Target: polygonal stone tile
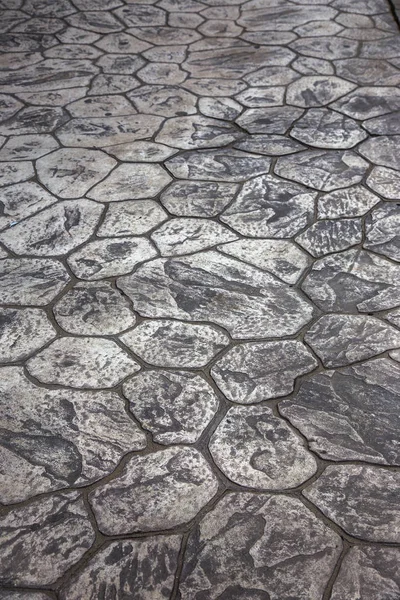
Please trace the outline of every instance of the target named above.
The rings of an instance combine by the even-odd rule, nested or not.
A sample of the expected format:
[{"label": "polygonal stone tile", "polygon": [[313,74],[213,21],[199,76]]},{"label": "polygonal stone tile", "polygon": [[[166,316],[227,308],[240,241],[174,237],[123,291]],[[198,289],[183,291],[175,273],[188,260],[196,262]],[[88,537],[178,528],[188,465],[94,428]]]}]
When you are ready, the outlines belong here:
[{"label": "polygonal stone tile", "polygon": [[146,141],[136,141],[138,142],[133,142],[121,144],[114,146],[107,147],[107,152],[118,158],[120,160],[126,162],[162,162],[174,154],[178,153],[178,150],[164,145]]},{"label": "polygonal stone tile", "polygon": [[305,149],[305,146],[291,139],[279,134],[253,134],[244,139],[234,143],[234,147],[240,150],[251,152],[258,154],[263,154],[273,156],[277,156],[295,153]]},{"label": "polygonal stone tile", "polygon": [[381,206],[373,210],[366,220],[366,238],[364,243],[364,247],[380,254],[382,254],[393,260],[400,261],[400,236],[399,232],[400,220],[400,212],[397,204],[389,203],[383,203]]},{"label": "polygonal stone tile", "polygon": [[88,190],[105,177],[116,164],[116,161],[103,152],[94,150],[75,148],[77,149],[63,148],[37,161],[37,169],[39,180],[53,193],[62,198],[77,198],[85,195]]},{"label": "polygonal stone tile", "polygon": [[220,213],[231,201],[239,189],[238,185],[232,183],[216,182],[200,182],[188,180],[189,181],[175,181],[163,192],[160,198],[161,202],[169,212],[175,215],[185,217],[213,217]]},{"label": "polygonal stone tile", "polygon": [[341,0],[336,0],[333,2],[333,6],[338,9],[348,13],[349,12],[359,13],[365,15],[373,15],[378,13],[387,11],[387,6],[384,1],[380,0],[356,0],[349,6],[345,1]]},{"label": "polygonal stone tile", "polygon": [[68,283],[69,279],[68,273],[62,263],[56,260],[48,259],[35,259],[23,258],[19,259],[9,258],[5,258],[0,261],[0,304],[34,305],[43,306],[52,300],[63,288]]},{"label": "polygonal stone tile", "polygon": [[191,93],[176,86],[169,86],[153,85],[149,86],[143,86],[127,95],[138,110],[148,114],[169,117],[181,116],[195,114],[197,98]]},{"label": "polygonal stone tile", "polygon": [[58,384],[78,388],[94,388],[113,387],[127,376],[132,374],[140,369],[139,365],[112,340],[89,337],[64,337],[58,339],[45,349],[27,362],[27,367],[30,374],[43,383]]},{"label": "polygonal stone tile", "polygon": [[49,256],[65,254],[84,242],[91,236],[98,222],[103,211],[103,205],[85,199],[60,202],[25,220],[18,223],[12,228],[2,233],[0,239],[7,247],[17,254],[28,254],[39,256]]},{"label": "polygonal stone tile", "polygon": [[126,274],[133,270],[136,265],[142,262],[153,258],[157,253],[153,245],[146,238],[134,237],[111,237],[92,241],[87,244],[82,248],[73,253],[68,259],[68,264],[76,276],[82,279],[91,280],[98,280],[107,277],[117,276]]},{"label": "polygonal stone tile", "polygon": [[307,332],[304,339],[312,348],[321,359],[324,365],[328,367],[338,367],[369,358],[390,349],[400,346],[400,331],[377,318],[365,315],[353,315],[331,314],[322,316]]},{"label": "polygonal stone tile", "polygon": [[232,336],[241,338],[268,337],[275,336],[277,330],[282,335],[291,335],[295,333],[312,318],[313,309],[298,293],[268,274],[234,259],[226,257],[218,252],[208,251],[186,257],[165,259],[156,259],[138,268],[134,274],[118,280],[118,286],[132,299],[135,309],[144,316],[174,318],[190,321],[209,321],[225,327]]},{"label": "polygonal stone tile", "polygon": [[381,464],[400,465],[400,420],[398,412],[398,401],[400,390],[400,366],[388,358],[384,358],[325,373],[320,373],[302,382],[297,396],[279,403],[279,411],[308,439],[311,449],[324,459],[338,461],[357,460]]},{"label": "polygonal stone tile", "polygon": [[84,12],[79,12],[66,18],[70,25],[75,27],[94,32],[104,34],[121,31],[124,28],[120,21],[115,18],[110,12],[91,10]]},{"label": "polygonal stone tile", "polygon": [[39,592],[31,592],[4,590],[0,590],[0,600],[48,600],[49,596],[47,594]]},{"label": "polygonal stone tile", "polygon": [[380,116],[400,109],[400,90],[395,87],[365,87],[357,89],[336,102],[330,107],[347,115],[352,118],[362,120]]},{"label": "polygonal stone tile", "polygon": [[300,235],[296,237],[296,242],[315,257],[320,257],[329,253],[342,251],[362,242],[362,232],[361,219],[339,219],[337,220],[321,220],[315,223]]},{"label": "polygonal stone tile", "polygon": [[83,98],[69,104],[67,109],[73,117],[104,117],[136,114],[136,110],[128,100],[123,96],[113,94],[108,96],[93,96]]},{"label": "polygonal stone tile", "polygon": [[244,89],[245,89],[246,85],[242,80],[232,79],[206,77],[204,78],[190,78],[183,83],[182,87],[196,94],[218,97],[234,96]]},{"label": "polygonal stone tile", "polygon": [[186,56],[186,47],[181,45],[172,45],[168,46],[156,46],[148,49],[141,55],[149,61],[157,63],[164,61],[166,63],[175,63],[180,64],[185,60]]},{"label": "polygonal stone tile", "polygon": [[351,81],[361,86],[375,85],[378,86],[396,86],[400,84],[400,71],[384,60],[378,60],[358,58],[347,59],[335,61],[336,72],[339,76]]},{"label": "polygonal stone tile", "polygon": [[291,67],[279,66],[271,66],[267,67],[264,67],[247,75],[243,78],[250,86],[259,86],[263,87],[268,86],[286,86],[299,77],[299,76]]},{"label": "polygonal stone tile", "polygon": [[374,167],[372,170],[367,180],[367,184],[372,188],[372,190],[388,199],[395,200],[400,200],[400,173],[394,170],[383,167]]},{"label": "polygonal stone tile", "polygon": [[327,467],[320,477],[303,491],[304,495],[320,509],[325,515],[336,523],[352,536],[370,541],[399,543],[400,537],[400,509],[397,500],[400,490],[400,473],[386,470],[376,466],[360,465],[339,465]]},{"label": "polygonal stone tile", "polygon": [[397,170],[400,170],[400,135],[392,135],[390,136],[382,136],[370,138],[360,146],[359,150],[362,155],[372,162],[379,165]]},{"label": "polygonal stone tile", "polygon": [[217,119],[221,119],[231,121],[235,120],[242,111],[243,110],[240,104],[231,98],[222,98],[204,97],[199,99],[199,110],[203,115]]},{"label": "polygonal stone tile", "polygon": [[[87,94],[97,97],[100,95],[119,95],[137,88],[141,83],[131,75],[117,74],[108,74],[102,74],[93,79],[90,90]],[[139,139],[133,136],[135,128],[131,127],[124,133],[127,133],[126,137],[123,141],[128,141],[131,139]],[[120,132],[124,131],[122,123],[124,119],[121,120],[116,125],[113,132],[115,141],[112,143],[117,143],[117,128],[120,127]],[[80,122],[71,124],[72,128],[76,127],[78,135],[84,128],[84,123]],[[96,126],[101,127],[104,125],[99,121],[99,123],[91,123],[90,134],[91,136],[93,130]],[[88,143],[75,144],[71,143],[66,143],[63,145],[78,145],[82,146],[89,145]],[[72,139],[71,135],[68,139]]]},{"label": "polygonal stone tile", "polygon": [[270,87],[266,88],[262,87],[251,87],[245,90],[236,96],[237,100],[245,107],[255,107],[253,108],[261,107],[280,106],[284,104],[285,87]]},{"label": "polygonal stone tile", "polygon": [[367,137],[367,133],[361,129],[357,123],[353,120],[328,109],[310,109],[294,126],[291,132],[291,136],[304,143],[313,146],[321,148],[344,149],[351,148],[363,140]]},{"label": "polygonal stone tile", "polygon": [[137,5],[133,4],[119,8],[114,13],[128,26],[153,25],[151,26],[166,25],[166,12],[158,8],[148,5],[146,3]]},{"label": "polygonal stone tile", "polygon": [[168,119],[161,129],[156,138],[157,142],[183,149],[209,148],[212,147],[224,146],[234,141],[243,136],[243,134],[239,132],[229,123],[223,121],[195,115],[196,116],[182,116]]},{"label": "polygonal stone tile", "polygon": [[274,416],[271,408],[264,406],[242,407],[230,408],[211,438],[209,448],[212,456],[216,464],[229,479],[240,485],[261,489],[277,490],[296,487],[311,477],[317,471],[317,464],[313,455],[306,450],[300,438],[296,436],[286,422]]},{"label": "polygonal stone tile", "polygon": [[243,235],[255,237],[290,237],[294,235],[311,221],[314,211],[315,192],[311,192],[306,188],[296,184],[285,182],[271,175],[265,175],[255,178],[245,184],[237,197],[224,212],[221,217],[222,221]]},{"label": "polygonal stone tile", "polygon": [[88,91],[86,87],[79,87],[75,88],[68,88],[56,90],[33,92],[23,92],[18,93],[18,97],[25,101],[27,103],[40,106],[43,105],[63,106],[81,98],[85,96]]},{"label": "polygonal stone tile", "polygon": [[380,198],[361,185],[339,190],[323,195],[318,201],[318,219],[335,219],[343,217],[357,217],[362,216],[370,210],[375,205],[380,202]]},{"label": "polygonal stone tile", "polygon": [[146,50],[151,47],[148,43],[142,41],[126,33],[112,33],[104,36],[94,44],[95,46],[105,51],[105,52],[121,54],[138,54]]},{"label": "polygonal stone tile", "polygon": [[116,598],[122,594],[137,598],[148,596],[153,598],[166,599],[172,592],[177,565],[181,542],[181,536],[159,536],[151,538],[116,541],[102,549],[87,563],[83,571],[73,577],[61,590],[60,595],[61,600],[80,600],[83,593],[86,600],[97,600],[102,593],[106,597],[117,594]]},{"label": "polygonal stone tile", "polygon": [[97,283],[79,282],[71,289],[55,304],[53,311],[57,322],[67,332],[78,335],[113,335],[131,327],[135,324],[136,320],[129,303],[118,290],[112,287],[111,283],[107,281]]},{"label": "polygonal stone tile", "polygon": [[0,162],[0,187],[25,181],[33,177],[34,177],[34,171],[32,163],[27,161],[22,162]]},{"label": "polygonal stone tile", "polygon": [[2,308],[0,311],[0,363],[12,362],[22,360],[55,338],[57,333],[43,310],[35,308]]},{"label": "polygonal stone tile", "polygon": [[67,59],[75,60],[84,59],[95,59],[102,55],[102,52],[96,48],[83,44],[60,44],[53,47],[46,51],[44,54],[46,58]]},{"label": "polygonal stone tile", "polygon": [[[97,0],[96,5],[96,11],[102,10],[106,10],[107,11],[122,5],[122,2],[119,0]],[[81,11],[85,11],[93,9],[93,4],[91,0],[74,0],[74,5]]]},{"label": "polygonal stone tile", "polygon": [[29,107],[21,110],[13,117],[0,126],[0,135],[14,135],[43,134],[50,133],[69,119],[61,107]]},{"label": "polygonal stone tile", "polygon": [[285,134],[295,121],[301,117],[304,111],[299,108],[284,106],[264,108],[250,108],[246,110],[236,119],[236,123],[242,128],[252,134]]},{"label": "polygonal stone tile", "polygon": [[134,353],[147,362],[157,366],[177,368],[181,367],[188,368],[199,368],[207,364],[214,356],[228,345],[230,340],[226,334],[208,325],[197,325],[169,320],[153,320],[143,322],[134,329],[119,337]]},{"label": "polygonal stone tile", "polygon": [[147,26],[145,27],[133,27],[127,32],[140,39],[158,46],[182,44],[184,45],[193,43],[201,38],[200,34],[187,28],[179,27],[167,27]]},{"label": "polygonal stone tile", "polygon": [[2,213],[0,216],[0,230],[5,229],[14,225],[19,221],[57,202],[57,198],[53,196],[36,183],[32,181],[28,182],[11,185],[2,190],[1,198],[2,208]]},{"label": "polygonal stone tile", "polygon": [[90,392],[50,390],[35,386],[25,376],[21,367],[3,367],[1,371],[2,415],[3,439],[0,451],[3,466],[0,478],[2,483],[1,502],[7,504],[23,501],[32,496],[66,487],[86,485],[111,473],[125,453],[146,447],[146,437],[126,414],[123,401],[118,395],[110,392]]},{"label": "polygonal stone tile", "polygon": [[197,441],[217,411],[219,404],[218,399],[212,388],[200,375],[184,371],[153,371],[149,370],[140,372],[124,383],[123,392],[129,401],[130,410],[143,427],[151,432],[155,442],[166,445],[184,443],[190,444]]},{"label": "polygonal stone tile", "polygon": [[[16,35],[11,33],[7,33],[2,35],[0,46],[1,52],[33,52],[51,47],[57,44],[57,39],[53,36],[38,36],[26,34],[22,34]],[[4,6],[4,0],[1,5]]]},{"label": "polygonal stone tile", "polygon": [[94,187],[87,196],[93,199],[110,202],[129,199],[137,199],[153,197],[157,195],[172,179],[168,173],[159,165],[137,163],[121,164],[103,181]]},{"label": "polygonal stone tile", "polygon": [[141,531],[154,531],[168,529],[187,522],[194,518],[198,512],[217,492],[218,482],[205,459],[197,450],[189,447],[174,447],[143,456],[131,458],[124,468],[121,474],[108,483],[99,487],[89,496],[100,530],[107,535],[111,535]]},{"label": "polygonal stone tile", "polygon": [[162,84],[169,85],[167,84],[175,85],[179,84],[186,80],[188,76],[187,72],[183,71],[176,63],[150,63],[140,70],[137,74],[142,81],[149,84]]},{"label": "polygonal stone tile", "polygon": [[285,282],[291,284],[295,284],[309,264],[309,260],[304,252],[301,251],[293,242],[286,240],[276,240],[260,239],[254,240],[242,239],[237,241],[218,246],[218,250],[226,254],[259,268],[270,272],[278,277]]},{"label": "polygonal stone tile", "polygon": [[256,5],[253,9],[250,2],[244,9],[238,23],[244,26],[250,31],[268,31],[269,29],[275,31],[281,31],[291,30],[296,27],[312,21],[324,20],[328,21],[332,19],[337,15],[337,11],[331,8],[320,6],[317,11],[311,6],[306,6],[302,7],[289,5],[277,6],[262,6]]},{"label": "polygonal stone tile", "polygon": [[97,233],[98,236],[105,237],[111,236],[115,237],[134,235],[142,235],[166,220],[168,215],[157,202],[150,200],[137,200],[135,201],[123,201],[110,204],[107,211],[106,216]]},{"label": "polygonal stone tile", "polygon": [[[95,533],[90,522],[82,497],[76,492],[61,492],[51,496],[39,498],[28,505],[14,508],[7,514],[0,518],[0,529],[2,533],[0,549],[2,577],[8,584],[24,586],[45,586],[53,583],[71,567],[76,564],[92,545],[95,539]],[[18,561],[14,560],[18,552]]]},{"label": "polygonal stone tile", "polygon": [[211,370],[211,375],[228,400],[242,404],[248,404],[257,403],[270,398],[288,395],[293,391],[296,378],[309,372],[316,368],[318,363],[308,350],[299,341],[280,341],[276,342],[252,342],[235,346],[214,365]]},{"label": "polygonal stone tile", "polygon": [[[293,31],[300,37],[308,37],[333,36],[342,31],[343,31],[343,27],[331,20],[317,20],[315,17],[315,9],[306,8],[302,10],[309,10],[313,13],[314,20],[310,20],[309,22],[305,22],[296,27]],[[325,16],[325,12],[321,12],[321,16]],[[321,10],[321,7],[318,8]]]},{"label": "polygonal stone tile", "polygon": [[368,163],[352,151],[310,151],[287,156],[280,157],[275,168],[276,173],[286,179],[290,179],[311,187],[315,189],[328,192],[340,188],[348,187],[360,182],[368,168]]},{"label": "polygonal stone tile", "polygon": [[76,27],[69,26],[62,32],[57,34],[56,39],[63,44],[91,44],[95,42],[101,38],[100,34]]},{"label": "polygonal stone tile", "polygon": [[237,239],[237,235],[232,232],[219,223],[209,220],[190,218],[176,218],[168,221],[151,234],[151,238],[160,252],[161,256],[174,256],[196,252],[216,245],[218,243],[229,242]]},{"label": "polygonal stone tile", "polygon": [[383,135],[388,135],[399,134],[400,130],[399,121],[400,111],[394,111],[394,112],[375,118],[369,119],[363,122],[363,126],[368,132],[372,134]]},{"label": "polygonal stone tile", "polygon": [[334,68],[331,62],[324,60],[320,58],[316,58],[308,56],[299,56],[292,64],[292,68],[296,70],[299,73],[306,76],[327,75],[334,75],[335,73]]},{"label": "polygonal stone tile", "polygon": [[[359,44],[356,40],[352,40],[327,36],[322,36],[318,37],[301,37],[290,43],[290,48],[300,54],[305,56],[324,59],[329,58],[330,60],[355,57],[357,55],[359,48]],[[313,8],[314,14],[318,13],[320,12]]]},{"label": "polygonal stone tile", "polygon": [[46,134],[40,135],[33,134],[31,135],[19,136],[10,138],[2,148],[0,152],[0,160],[34,160],[57,149],[59,145],[55,139],[50,135]]},{"label": "polygonal stone tile", "polygon": [[384,316],[385,319],[396,326],[400,328],[400,308],[395,310],[391,311]]},{"label": "polygonal stone tile", "polygon": [[[0,122],[5,121],[14,116],[22,107],[23,109],[23,104],[16,99],[11,96],[4,94],[0,94]],[[11,63],[8,59],[7,66]]]},{"label": "polygonal stone tile", "polygon": [[239,27],[233,22],[228,20],[210,19],[198,28],[199,32],[206,36],[225,37],[234,37],[240,35],[244,28]]},{"label": "polygonal stone tile", "polygon": [[313,107],[323,106],[328,104],[347,94],[355,88],[355,85],[343,79],[333,76],[307,76],[299,79],[288,86],[286,99],[289,104],[306,108]]},{"label": "polygonal stone tile", "polygon": [[[393,58],[395,59],[399,57],[399,44],[398,35],[380,34],[380,39],[377,41],[368,41],[363,43],[361,47],[360,57],[364,58],[379,59],[388,59]],[[386,39],[382,39],[383,36]]]}]

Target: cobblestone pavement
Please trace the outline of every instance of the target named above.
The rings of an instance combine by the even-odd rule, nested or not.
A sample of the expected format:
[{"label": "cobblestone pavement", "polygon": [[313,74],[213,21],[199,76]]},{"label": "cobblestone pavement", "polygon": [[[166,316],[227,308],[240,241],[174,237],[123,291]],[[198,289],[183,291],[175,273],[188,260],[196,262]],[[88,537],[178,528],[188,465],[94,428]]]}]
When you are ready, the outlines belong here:
[{"label": "cobblestone pavement", "polygon": [[0,600],[400,600],[400,39],[394,6],[383,0],[1,0],[0,45],[0,339],[1,436],[0,465]]}]

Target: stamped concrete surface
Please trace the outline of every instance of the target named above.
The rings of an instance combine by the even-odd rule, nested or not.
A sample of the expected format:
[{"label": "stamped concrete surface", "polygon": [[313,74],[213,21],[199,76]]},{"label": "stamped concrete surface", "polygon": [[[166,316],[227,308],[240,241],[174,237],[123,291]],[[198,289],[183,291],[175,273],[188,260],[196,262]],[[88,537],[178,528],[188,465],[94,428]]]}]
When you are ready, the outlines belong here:
[{"label": "stamped concrete surface", "polygon": [[400,600],[400,37],[394,0],[141,0],[0,0],[0,600]]}]

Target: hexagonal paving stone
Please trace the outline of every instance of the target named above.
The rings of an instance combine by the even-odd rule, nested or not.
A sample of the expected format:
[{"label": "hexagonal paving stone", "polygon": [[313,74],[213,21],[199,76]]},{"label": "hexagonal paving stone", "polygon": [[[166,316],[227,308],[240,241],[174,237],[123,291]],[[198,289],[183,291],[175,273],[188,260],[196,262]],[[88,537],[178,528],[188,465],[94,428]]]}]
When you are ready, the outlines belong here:
[{"label": "hexagonal paving stone", "polygon": [[372,190],[377,193],[380,194],[386,198],[393,200],[399,200],[400,196],[400,173],[392,169],[381,167],[374,167],[367,179],[367,183]]},{"label": "hexagonal paving stone", "polygon": [[367,137],[367,133],[353,120],[328,109],[311,109],[298,121],[297,121],[291,131],[291,136],[304,143],[318,148],[337,149],[347,149],[353,147]]},{"label": "hexagonal paving stone", "polygon": [[361,154],[372,162],[379,165],[397,170],[400,170],[400,135],[391,135],[389,136],[382,136],[370,138],[361,145],[359,149]]},{"label": "hexagonal paving stone", "polygon": [[312,225],[300,235],[296,237],[296,242],[315,257],[320,257],[327,254],[344,250],[361,243],[363,238],[361,219],[339,219],[337,220],[320,220]]},{"label": "hexagonal paving stone", "polygon": [[113,94],[108,96],[93,96],[80,99],[68,105],[68,112],[70,112],[73,117],[93,117],[112,116],[129,115],[138,113],[132,105],[125,97]]},{"label": "hexagonal paving stone", "polygon": [[30,182],[19,183],[9,186],[2,190],[1,196],[2,208],[2,213],[0,216],[0,229],[5,229],[15,224],[19,221],[34,214],[42,209],[47,207],[57,202],[57,198],[45,190],[35,182],[29,181]]},{"label": "hexagonal paving stone", "polygon": [[174,154],[176,154],[178,150],[158,143],[145,141],[136,141],[107,147],[107,152],[117,157],[119,160],[127,162],[162,162]]},{"label": "hexagonal paving stone", "polygon": [[0,304],[34,305],[41,306],[45,305],[53,299],[63,288],[69,282],[69,276],[64,266],[59,261],[50,259],[32,259],[24,258],[20,259],[7,258],[0,260]]},{"label": "hexagonal paving stone", "polygon": [[296,106],[308,108],[322,106],[326,105],[347,94],[354,89],[356,85],[345,80],[334,76],[307,76],[299,79],[288,86],[287,97],[286,97],[288,104]]},{"label": "hexagonal paving stone", "polygon": [[332,104],[331,108],[343,113],[352,118],[362,120],[380,116],[400,109],[400,90],[395,87],[363,87],[355,90],[349,94]]},{"label": "hexagonal paving stone", "polygon": [[261,108],[250,108],[246,110],[238,117],[236,121],[239,126],[252,134],[285,134],[290,128],[294,122],[302,116],[304,112],[302,109],[288,106],[277,106],[279,107]]},{"label": "hexagonal paving stone", "polygon": [[90,10],[86,12],[80,12],[68,17],[67,20],[70,25],[87,30],[104,34],[119,31],[123,29],[123,26],[120,21],[115,18],[111,13],[104,11]]},{"label": "hexagonal paving stone", "polygon": [[[265,6],[257,4],[253,8],[251,3],[245,6],[238,23],[246,27],[250,31],[266,31],[270,30],[275,31],[282,31],[291,30],[296,27],[308,22],[324,20],[328,21],[334,18],[337,13],[334,9],[320,5],[317,12],[312,6],[294,6],[290,5],[276,6]],[[313,28],[317,26],[312,23]]]},{"label": "hexagonal paving stone", "polygon": [[131,458],[124,468],[121,474],[108,483],[100,486],[90,494],[89,499],[95,514],[100,530],[107,535],[125,534],[140,531],[154,531],[172,528],[191,520],[206,503],[217,493],[218,483],[208,464],[200,453],[196,449],[185,447],[173,447],[143,456]]},{"label": "hexagonal paving stone", "polygon": [[195,115],[193,116],[181,116],[168,119],[161,129],[156,138],[157,142],[183,149],[210,148],[227,145],[243,136],[243,134],[236,129],[229,123],[219,120],[201,116]]},{"label": "hexagonal paving stone", "polygon": [[199,110],[203,115],[217,119],[222,119],[231,121],[235,120],[242,111],[242,106],[234,100],[230,98],[222,98],[204,97],[199,99]]},{"label": "hexagonal paving stone", "polygon": [[139,111],[153,115],[158,115],[166,117],[171,117],[188,115],[196,113],[196,106],[197,98],[191,93],[176,86],[148,85],[150,86],[143,86],[136,90],[129,93],[128,97]]},{"label": "hexagonal paving stone", "polygon": [[181,44],[185,45],[190,44],[201,38],[200,34],[190,29],[179,27],[163,27],[151,26],[148,25],[144,27],[133,27],[128,30],[132,35],[151,44],[162,46]]},{"label": "hexagonal paving stone", "polygon": [[60,126],[69,119],[61,107],[50,108],[52,107],[30,107],[23,109],[13,117],[6,122],[0,125],[0,134],[5,136],[14,135],[46,134],[51,132]]},{"label": "hexagonal paving stone", "polygon": [[[359,43],[355,40],[346,40],[346,39],[328,36],[321,36],[317,37],[304,37],[297,39],[290,44],[290,48],[298,53],[307,57],[311,57],[323,59],[329,58],[331,60],[345,58],[351,58],[357,55],[359,47]],[[313,8],[314,14],[318,12]]]},{"label": "hexagonal paving stone", "polygon": [[97,185],[89,192],[88,197],[100,201],[112,202],[122,200],[147,198],[156,196],[167,184],[171,182],[171,177],[161,166],[157,165],[138,163],[121,164],[103,181]]},{"label": "hexagonal paving stone", "polygon": [[397,205],[390,203],[383,203],[380,207],[376,208],[366,219],[366,239],[363,247],[373,250],[379,254],[384,255],[393,260],[400,261],[400,237],[399,233],[400,217],[400,212]]},{"label": "hexagonal paving stone", "polygon": [[0,311],[0,363],[19,361],[24,359],[56,337],[57,333],[44,311],[40,309],[32,308],[2,308]]},{"label": "hexagonal paving stone", "polygon": [[375,205],[380,202],[380,198],[361,185],[335,191],[324,195],[318,200],[318,219],[336,219],[342,217],[355,217],[362,216],[370,210]]},{"label": "hexagonal paving stone", "polygon": [[394,112],[378,117],[364,121],[363,126],[370,134],[384,135],[400,134],[399,117],[400,111],[394,111]]},{"label": "hexagonal paving stone", "polygon": [[126,33],[113,33],[105,35],[99,39],[95,40],[95,46],[107,52],[120,54],[125,53],[138,54],[151,47],[149,44],[134,37]]},{"label": "hexagonal paving stone", "polygon": [[106,392],[84,392],[68,390],[50,390],[35,386],[26,378],[21,367],[5,367],[0,369],[2,402],[1,413],[3,436],[0,452],[3,468],[0,478],[2,485],[1,502],[5,504],[20,502],[32,496],[66,487],[86,485],[111,473],[125,453],[146,447],[146,437],[126,414],[123,401],[117,394]]},{"label": "hexagonal paving stone", "polygon": [[133,235],[141,235],[146,233],[169,218],[167,214],[158,203],[151,200],[139,200],[135,201],[120,201],[109,205],[106,216],[97,233],[101,237],[117,237]]},{"label": "hexagonal paving stone", "polygon": [[57,149],[59,145],[55,139],[50,135],[44,134],[40,135],[33,134],[29,135],[11,137],[2,148],[0,152],[0,160],[34,160]]},{"label": "hexagonal paving stone", "polygon": [[185,217],[210,217],[215,216],[223,210],[227,204],[229,204],[239,189],[238,185],[232,183],[218,182],[200,182],[188,180],[189,181],[175,181],[163,192],[160,198],[161,202],[169,212],[175,215]]},{"label": "hexagonal paving stone", "polygon": [[45,349],[27,362],[27,368],[30,374],[43,383],[58,384],[78,388],[100,388],[113,387],[126,377],[140,370],[139,365],[112,340],[87,337],[64,337],[58,339]]},{"label": "hexagonal paving stone", "polygon": [[196,252],[214,246],[219,242],[229,242],[237,239],[237,235],[232,232],[219,223],[214,221],[194,218],[175,218],[168,221],[151,234],[151,238],[160,252],[161,256],[176,256]]},{"label": "hexagonal paving stone", "polygon": [[176,321],[160,320],[144,321],[134,329],[119,337],[133,352],[149,363],[157,366],[168,367],[183,367],[200,368],[206,364],[220,351],[229,344],[229,339],[226,334],[208,325],[197,325]]},{"label": "hexagonal paving stone", "polygon": [[158,8],[148,5],[145,3],[142,5],[137,5],[131,4],[117,9],[115,13],[127,26],[148,25],[151,23],[152,26],[165,25],[167,16],[166,12]]},{"label": "hexagonal paving stone", "polygon": [[0,162],[0,187],[1,187],[22,182],[34,177],[34,171],[32,163],[28,161],[22,162]]},{"label": "hexagonal paving stone", "polygon": [[190,444],[196,442],[215,414],[219,405],[218,399],[212,388],[200,375],[184,371],[153,371],[149,370],[140,372],[124,383],[123,392],[130,402],[130,410],[145,429],[149,430],[157,443],[166,445],[184,443]]}]

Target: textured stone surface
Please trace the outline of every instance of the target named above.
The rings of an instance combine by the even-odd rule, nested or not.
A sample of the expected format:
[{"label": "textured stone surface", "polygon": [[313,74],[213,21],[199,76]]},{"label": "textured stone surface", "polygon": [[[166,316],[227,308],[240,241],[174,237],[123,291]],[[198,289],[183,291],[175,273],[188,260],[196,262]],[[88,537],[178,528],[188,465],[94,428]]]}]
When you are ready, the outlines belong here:
[{"label": "textured stone surface", "polygon": [[306,250],[315,257],[323,256],[327,254],[344,250],[362,242],[362,224],[360,219],[341,219],[336,220],[321,220],[311,226],[300,235],[296,237],[296,241]]},{"label": "textured stone surface", "polygon": [[367,133],[360,128],[356,121],[334,112],[326,109],[310,109],[294,126],[291,132],[292,136],[301,142],[318,148],[339,149],[345,149],[353,147],[367,137]]},{"label": "textured stone surface", "polygon": [[400,236],[399,232],[400,220],[400,212],[396,204],[388,203],[384,203],[373,211],[366,219],[366,238],[364,246],[369,249],[396,261],[400,262]]},{"label": "textured stone surface", "polygon": [[111,237],[122,237],[132,235],[142,235],[159,225],[166,220],[168,216],[158,203],[151,200],[139,200],[135,201],[123,201],[110,204],[107,210],[106,216],[98,231],[98,236]]},{"label": "textured stone surface", "polygon": [[366,181],[373,191],[391,200],[398,200],[400,197],[400,174],[395,170],[383,167],[374,167]]},{"label": "textured stone surface", "polygon": [[45,305],[57,295],[69,281],[69,276],[63,265],[59,261],[51,259],[35,259],[23,258],[19,259],[5,258],[0,261],[0,300],[1,304],[35,305],[41,306]]},{"label": "textured stone surface", "polygon": [[36,183],[30,181],[23,183],[19,183],[9,186],[2,190],[1,198],[2,206],[2,211],[0,215],[0,229],[2,230],[15,225],[18,221],[30,216],[43,209],[56,203],[58,199]]},{"label": "textured stone surface", "polygon": [[174,215],[185,217],[212,217],[218,214],[231,202],[238,190],[238,185],[233,183],[217,182],[200,182],[187,180],[189,181],[175,181],[163,192],[160,199],[163,205],[168,211]]},{"label": "textured stone surface", "polygon": [[339,190],[323,195],[318,202],[318,219],[335,219],[343,217],[357,217],[365,214],[380,201],[379,197],[374,194],[367,189],[361,186],[354,186],[343,190]]},{"label": "textured stone surface", "polygon": [[161,256],[176,256],[188,254],[212,247],[218,243],[229,242],[237,239],[237,235],[214,221],[205,221],[204,219],[188,218],[177,218],[170,220],[152,233],[151,238],[154,243],[160,252]]},{"label": "textured stone surface", "polygon": [[28,357],[34,352],[44,346],[56,337],[56,331],[50,322],[46,314],[43,310],[35,308],[4,308],[0,310],[0,363],[12,362],[19,361]]},{"label": "textured stone surface", "polygon": [[93,188],[88,195],[91,198],[99,201],[108,202],[131,199],[136,199],[152,197],[158,194],[171,180],[170,176],[158,165],[148,165],[140,163],[123,164],[118,167],[102,182]]}]

